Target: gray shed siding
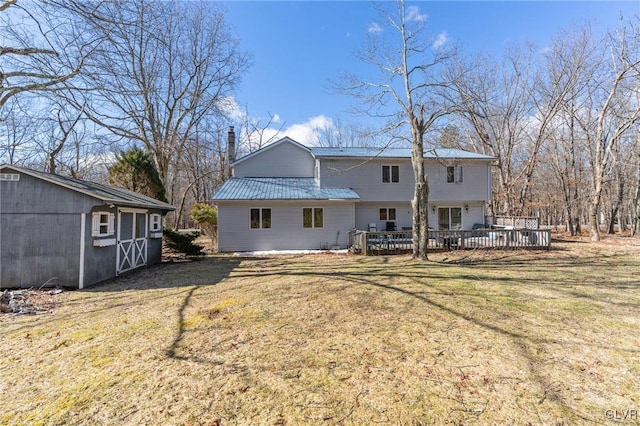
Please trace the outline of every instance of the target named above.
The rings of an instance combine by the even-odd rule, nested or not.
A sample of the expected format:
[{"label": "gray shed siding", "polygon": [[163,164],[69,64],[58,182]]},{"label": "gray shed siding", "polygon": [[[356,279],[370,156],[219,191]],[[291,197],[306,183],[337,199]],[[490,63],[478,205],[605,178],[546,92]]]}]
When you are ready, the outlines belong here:
[{"label": "gray shed siding", "polygon": [[310,152],[299,146],[285,140],[272,146],[266,148],[258,154],[245,158],[234,165],[234,177],[314,177],[315,160]]},{"label": "gray shed siding", "polygon": [[[332,246],[336,244],[346,249],[348,243],[348,231],[355,227],[354,202],[331,202],[325,201],[303,202],[266,201],[262,203],[220,202],[218,206],[218,244],[220,252],[302,249],[320,249],[325,245]],[[324,227],[320,229],[310,229],[302,227],[302,207],[324,207]],[[250,229],[250,221],[249,217],[251,208],[272,208],[272,227],[268,229]]]},{"label": "gray shed siding", "polygon": [[[115,276],[117,244],[104,247],[94,247],[94,241],[102,239],[117,239],[116,233],[108,237],[92,237],[92,213],[102,211],[115,214],[115,227],[117,231],[117,206],[110,207],[98,199],[23,173],[19,173],[20,181],[0,181],[0,287],[37,287],[47,282],[70,287],[78,287],[81,274],[81,227],[83,212],[85,217],[84,238],[83,287],[92,285]],[[160,262],[162,238],[148,239],[147,265]],[[162,210],[149,210],[148,214],[155,213],[162,214]]]},{"label": "gray shed siding", "polygon": [[52,284],[67,286],[77,286],[80,260],[80,232],[81,214],[51,214],[1,213],[0,218],[0,288],[7,287],[38,287],[48,282]]},{"label": "gray shed siding", "polygon": [[20,181],[0,181],[0,287],[23,287],[40,286],[47,282],[67,286],[78,286],[80,255],[80,234],[81,212],[90,210],[97,201],[76,192],[25,174],[20,173]]}]

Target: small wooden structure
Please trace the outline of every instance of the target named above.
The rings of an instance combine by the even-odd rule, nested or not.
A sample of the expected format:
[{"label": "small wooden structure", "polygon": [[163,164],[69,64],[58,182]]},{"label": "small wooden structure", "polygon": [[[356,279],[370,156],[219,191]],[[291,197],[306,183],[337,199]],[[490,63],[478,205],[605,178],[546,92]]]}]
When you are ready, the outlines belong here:
[{"label": "small wooden structure", "polygon": [[[432,251],[478,249],[550,249],[551,243],[551,237],[550,230],[528,229],[476,229],[472,230],[429,230],[427,250]],[[389,232],[385,231],[373,232],[354,230],[349,233],[350,246],[354,252],[369,255],[405,254],[413,251],[412,230]]]},{"label": "small wooden structure", "polygon": [[12,165],[0,165],[0,288],[39,287],[46,284],[82,288],[116,276],[121,273],[143,266],[160,262],[162,254],[162,218],[168,211],[175,210],[173,206],[128,190],[37,171]]},{"label": "small wooden structure", "polygon": [[540,217],[530,216],[495,216],[493,224],[496,227],[509,227],[513,229],[539,229],[540,221]]}]

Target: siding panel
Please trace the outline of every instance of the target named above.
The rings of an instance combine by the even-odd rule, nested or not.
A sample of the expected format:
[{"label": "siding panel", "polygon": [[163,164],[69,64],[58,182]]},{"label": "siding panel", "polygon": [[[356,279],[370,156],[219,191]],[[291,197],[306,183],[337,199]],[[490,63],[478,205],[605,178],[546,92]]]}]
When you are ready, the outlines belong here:
[{"label": "siding panel", "polygon": [[305,177],[314,178],[314,173],[315,161],[310,152],[294,144],[285,141],[281,143],[268,148],[256,155],[246,159],[234,165],[234,177]]},{"label": "siding panel", "polygon": [[[353,203],[321,202],[296,203],[280,202],[273,202],[250,205],[239,203],[220,203],[218,214],[218,243],[220,252],[271,250],[304,249],[319,249],[325,245],[332,246],[336,244],[344,248],[348,245],[348,231],[354,228],[354,212]],[[249,229],[249,212],[250,208],[272,208],[272,229]],[[324,227],[320,229],[307,229],[302,226],[302,207],[324,207]]]}]

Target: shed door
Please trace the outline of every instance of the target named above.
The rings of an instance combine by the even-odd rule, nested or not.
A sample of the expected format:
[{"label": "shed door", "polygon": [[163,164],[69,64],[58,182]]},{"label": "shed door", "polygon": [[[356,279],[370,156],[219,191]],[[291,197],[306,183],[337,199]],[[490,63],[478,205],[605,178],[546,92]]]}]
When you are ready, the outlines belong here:
[{"label": "shed door", "polygon": [[139,210],[119,209],[118,214],[117,256],[116,274],[118,274],[147,264],[147,236],[148,232],[147,227],[147,210]]}]

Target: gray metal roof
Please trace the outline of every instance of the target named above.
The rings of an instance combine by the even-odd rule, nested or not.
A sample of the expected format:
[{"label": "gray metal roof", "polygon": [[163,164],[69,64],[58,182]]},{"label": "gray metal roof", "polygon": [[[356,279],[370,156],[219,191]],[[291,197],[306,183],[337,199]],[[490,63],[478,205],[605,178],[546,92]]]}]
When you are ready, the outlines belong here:
[{"label": "gray metal roof", "polygon": [[270,178],[260,177],[258,178],[232,178],[226,181],[213,197],[213,201],[236,200],[359,200],[358,194],[350,188],[320,188],[313,178]]},{"label": "gray metal roof", "polygon": [[5,164],[0,166],[0,170],[4,171],[9,169],[35,177],[49,182],[84,194],[103,201],[106,203],[111,203],[122,206],[150,208],[165,210],[175,210],[175,207],[169,204],[137,193],[129,190],[81,180],[65,176],[38,171],[18,166]]},{"label": "gray metal roof", "polygon": [[[349,157],[382,158],[411,158],[411,148],[357,148],[349,147],[345,148],[325,147],[312,147],[311,150],[315,157]],[[438,158],[445,159],[465,159],[490,160],[496,159],[494,157],[463,150],[447,148],[438,148],[425,151],[424,156],[425,159],[434,159]]]}]

